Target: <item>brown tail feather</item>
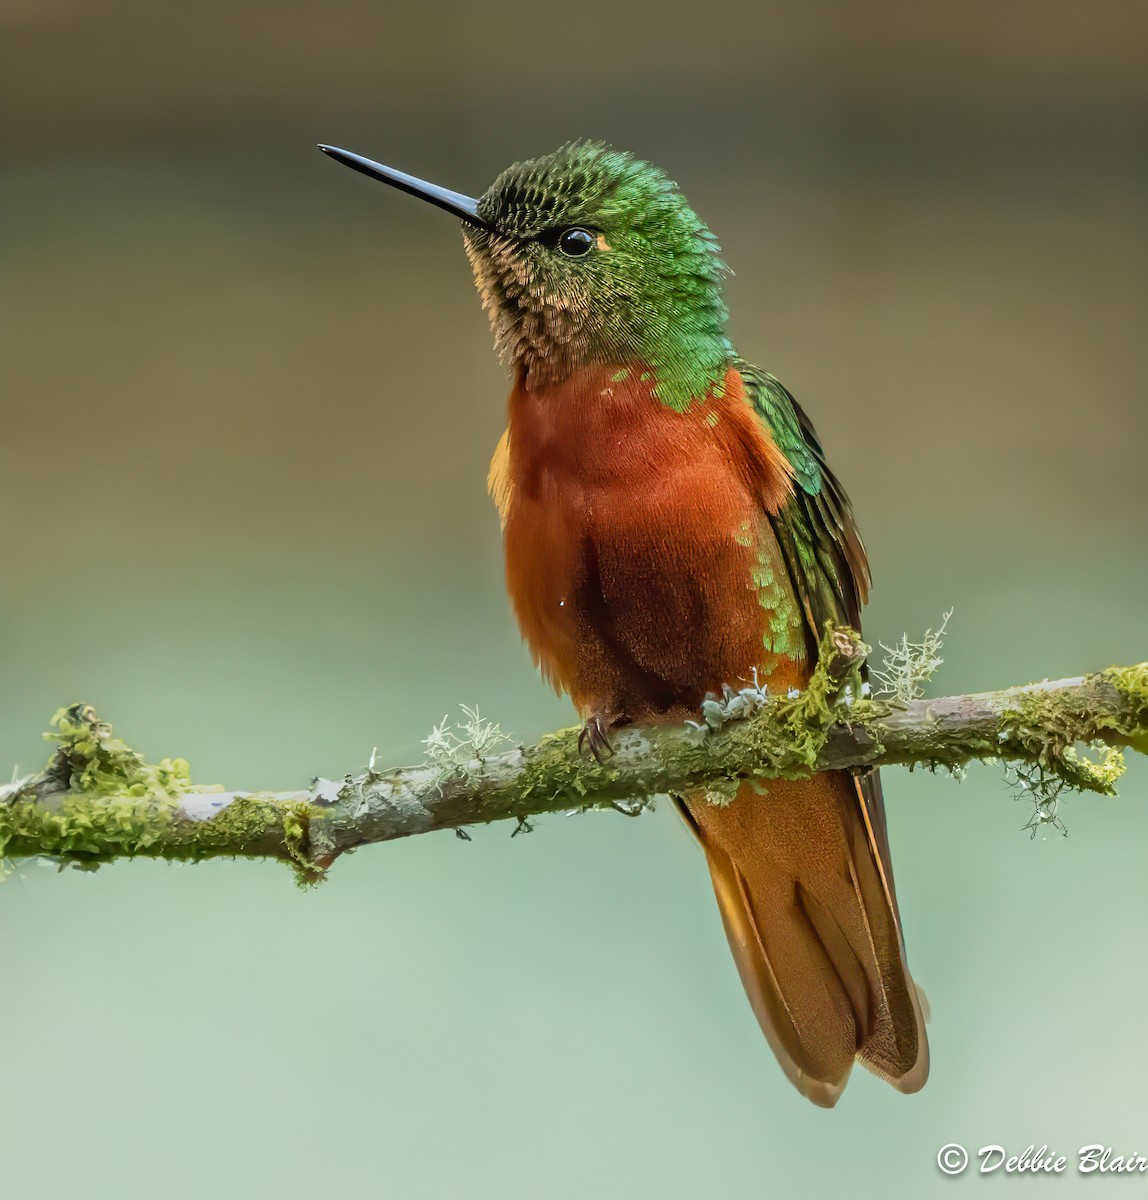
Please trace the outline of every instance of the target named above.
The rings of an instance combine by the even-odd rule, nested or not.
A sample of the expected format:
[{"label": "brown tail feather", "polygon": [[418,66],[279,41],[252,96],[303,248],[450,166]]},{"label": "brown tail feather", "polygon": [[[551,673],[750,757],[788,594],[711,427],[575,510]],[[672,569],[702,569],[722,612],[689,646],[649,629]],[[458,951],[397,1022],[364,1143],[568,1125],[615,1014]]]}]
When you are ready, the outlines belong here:
[{"label": "brown tail feather", "polygon": [[874,776],[861,781],[838,771],[807,780],[744,784],[735,802],[724,809],[692,795],[679,802],[707,855],[724,926],[746,991],[766,1037],[792,1083],[817,1105],[833,1107],[843,1090],[855,1059],[905,1093],[919,1090],[928,1076],[928,1053],[921,1005],[906,965],[891,875],[879,783]]}]

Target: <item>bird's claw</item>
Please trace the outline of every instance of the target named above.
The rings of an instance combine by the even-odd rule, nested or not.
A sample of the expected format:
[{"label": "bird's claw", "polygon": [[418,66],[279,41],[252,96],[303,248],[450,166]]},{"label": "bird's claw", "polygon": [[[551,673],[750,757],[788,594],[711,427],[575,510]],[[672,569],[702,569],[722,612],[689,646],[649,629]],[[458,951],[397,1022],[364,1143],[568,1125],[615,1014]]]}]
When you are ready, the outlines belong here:
[{"label": "bird's claw", "polygon": [[609,721],[599,716],[592,716],[585,723],[578,737],[578,749],[580,754],[587,745],[597,762],[602,764],[604,757],[613,756],[614,751],[609,738]]}]

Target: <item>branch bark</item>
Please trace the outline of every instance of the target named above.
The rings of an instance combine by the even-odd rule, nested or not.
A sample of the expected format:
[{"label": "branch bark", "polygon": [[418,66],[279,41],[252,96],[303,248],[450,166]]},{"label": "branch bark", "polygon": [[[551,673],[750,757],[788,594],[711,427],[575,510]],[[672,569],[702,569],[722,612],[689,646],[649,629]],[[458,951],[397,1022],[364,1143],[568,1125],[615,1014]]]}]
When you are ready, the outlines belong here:
[{"label": "branch bark", "polygon": [[[600,762],[580,751],[578,729],[567,729],[497,754],[482,752],[482,743],[454,742],[450,753],[419,765],[386,771],[364,770],[292,792],[234,792],[194,786],[182,759],[151,764],[120,740],[89,706],[75,705],[54,717],[56,750],[44,771],[0,788],[0,857],[47,855],[82,867],[133,856],[194,860],[215,856],[270,857],[290,862],[302,880],[319,879],[339,855],[367,844],[428,832],[514,818],[526,829],[529,817],[556,811],[612,807],[633,815],[655,794],[705,790],[716,803],[727,802],[742,778],[798,778],[821,770],[861,770],[894,765],[955,769],[977,759],[1029,763],[1041,780],[1111,794],[1123,769],[1122,747],[1148,753],[1148,663],[992,692],[932,699],[868,697],[862,678],[867,649],[852,630],[828,632],[807,690],[778,697],[753,687],[707,699],[697,722],[624,729],[613,733],[613,753]],[[1081,745],[1104,748],[1099,761],[1077,751]]]}]

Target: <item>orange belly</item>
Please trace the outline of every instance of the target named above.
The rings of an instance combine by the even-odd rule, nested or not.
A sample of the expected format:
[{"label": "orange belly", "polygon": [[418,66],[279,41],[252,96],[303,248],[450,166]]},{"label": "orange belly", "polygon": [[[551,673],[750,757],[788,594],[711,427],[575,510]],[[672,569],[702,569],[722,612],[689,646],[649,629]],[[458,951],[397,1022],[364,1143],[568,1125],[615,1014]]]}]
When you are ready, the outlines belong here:
[{"label": "orange belly", "polygon": [[[624,722],[678,716],[696,708],[706,692],[747,681],[755,668],[771,667],[764,643],[771,615],[759,586],[764,537],[772,538],[765,516],[787,498],[791,485],[788,464],[745,398],[739,373],[730,371],[724,391],[679,413],[659,403],[637,369],[625,374],[604,368],[543,391],[515,387],[509,403],[509,443],[501,486],[508,587],[521,630],[543,672],[556,687],[569,692],[580,713]],[[801,671],[796,663],[778,682],[795,682]]]}]

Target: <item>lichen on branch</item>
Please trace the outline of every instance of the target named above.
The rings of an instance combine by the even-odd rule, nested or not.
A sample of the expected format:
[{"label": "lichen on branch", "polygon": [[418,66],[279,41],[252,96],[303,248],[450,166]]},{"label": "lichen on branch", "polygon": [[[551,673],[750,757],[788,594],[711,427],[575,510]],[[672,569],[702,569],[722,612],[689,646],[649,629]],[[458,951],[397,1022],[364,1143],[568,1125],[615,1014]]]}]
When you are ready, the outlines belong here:
[{"label": "lichen on branch", "polygon": [[[778,696],[755,684],[705,699],[697,721],[614,730],[611,753],[602,762],[580,751],[578,729],[561,730],[533,744],[499,749],[506,736],[472,710],[454,731],[443,722],[427,742],[427,762],[404,768],[378,770],[373,753],[368,768],[294,792],[232,792],[193,784],[187,762],[176,757],[152,764],[124,742],[88,705],[74,705],[53,717],[54,753],[43,771],[0,788],[0,859],[44,855],[64,863],[92,867],[113,859],[145,856],[190,861],[219,856],[275,858],[289,863],[303,882],[319,879],[339,855],[373,842],[513,818],[523,830],[532,816],[548,812],[612,807],[633,814],[655,795],[697,789],[725,804],[741,778],[799,778],[817,771],[903,765],[955,770],[977,759],[1023,764],[1044,823],[1056,824],[1055,800],[1063,787],[1111,794],[1123,769],[1123,747],[1148,753],[1148,663],[1001,691],[933,699],[870,695],[862,677],[868,649],[854,631],[829,629],[807,689]],[[768,794],[736,801],[769,804]]]},{"label": "lichen on branch", "polygon": [[119,738],[89,704],[75,704],[56,712],[44,737],[56,746],[44,770],[0,789],[0,859],[41,855],[88,870],[115,858],[147,856],[190,861],[223,855],[284,857],[305,874],[315,870],[303,853],[310,805],[307,793],[252,794],[224,793],[220,786],[193,786],[187,760],[165,758],[155,765]]}]

